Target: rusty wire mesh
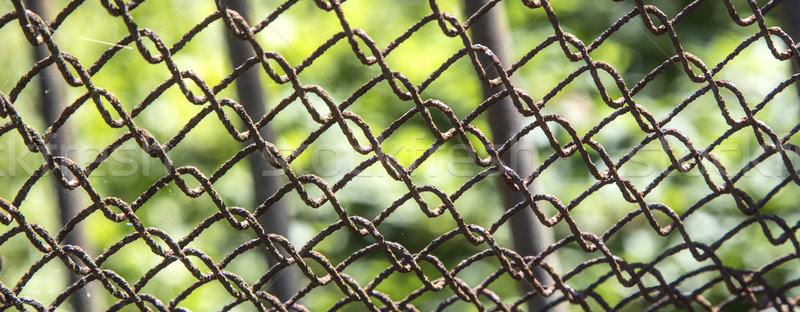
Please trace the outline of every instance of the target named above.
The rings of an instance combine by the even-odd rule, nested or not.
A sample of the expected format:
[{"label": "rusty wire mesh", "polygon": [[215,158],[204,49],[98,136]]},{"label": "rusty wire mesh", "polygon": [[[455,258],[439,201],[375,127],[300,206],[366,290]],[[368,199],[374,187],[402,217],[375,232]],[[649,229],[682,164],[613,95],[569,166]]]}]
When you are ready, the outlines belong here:
[{"label": "rusty wire mesh", "polygon": [[[800,147],[789,142],[800,127],[799,122],[787,133],[777,133],[757,115],[775,96],[791,87],[800,74],[789,75],[757,104],[748,103],[735,85],[716,76],[729,62],[755,42],[765,42],[775,60],[790,62],[800,61],[796,43],[781,28],[768,26],[764,16],[781,8],[779,0],[761,5],[751,0],[737,7],[729,0],[712,3],[738,26],[757,25],[759,29],[717,64],[709,64],[685,51],[674,28],[707,1],[692,1],[671,17],[641,0],[588,45],[563,29],[555,10],[547,0],[521,2],[533,12],[544,12],[554,33],[511,64],[494,63],[502,77],[489,81],[477,58],[492,52],[472,44],[467,29],[499,1],[494,1],[466,20],[442,10],[435,0],[429,2],[430,12],[385,47],[378,46],[366,31],[350,27],[342,8],[352,2],[314,0],[321,14],[336,14],[342,29],[297,64],[291,64],[255,37],[298,1],[287,1],[252,26],[218,0],[216,10],[174,42],[164,42],[155,31],[138,26],[132,14],[144,1],[101,1],[104,12],[124,21],[129,33],[95,60],[80,60],[61,49],[51,37],[68,18],[85,3],[73,0],[49,21],[26,9],[21,0],[12,0],[15,9],[0,16],[0,30],[18,27],[31,46],[46,45],[50,55],[22,74],[12,89],[0,92],[0,136],[15,136],[24,141],[30,151],[41,156],[41,164],[11,199],[0,199],[2,230],[0,246],[21,235],[42,255],[19,280],[1,280],[0,309],[59,309],[79,289],[95,283],[117,300],[109,309],[176,310],[197,287],[218,282],[231,297],[225,308],[301,310],[315,288],[333,284],[342,293],[334,308],[351,307],[373,310],[416,310],[426,293],[445,292],[449,298],[435,304],[442,310],[461,300],[477,310],[518,310],[535,296],[545,296],[554,306],[571,306],[585,309],[626,310],[634,302],[645,302],[649,309],[726,309],[739,302],[756,309],[794,310],[798,305],[799,276],[788,276],[778,285],[764,277],[782,266],[796,266],[800,249],[796,233],[800,224],[790,224],[781,215],[762,213],[761,208],[787,185],[800,184],[791,153],[800,154]],[[629,87],[612,64],[594,60],[591,54],[628,23],[639,23],[653,36],[669,37],[674,54]],[[256,56],[213,85],[172,60],[191,39],[218,22],[237,40],[246,40]],[[130,141],[162,164],[167,173],[132,202],[100,194],[88,178],[119,146]],[[92,77],[129,45],[150,64],[162,64],[171,76],[132,109],[126,109],[112,91],[97,86]],[[233,166],[252,153],[259,153],[289,181],[258,207],[230,207],[215,189],[215,183]],[[110,127],[127,130],[86,165],[50,151],[48,142],[82,105],[91,103]],[[462,38],[463,47],[418,85],[390,67],[384,59],[427,24],[436,24],[442,36]],[[187,197],[209,196],[219,210],[182,237],[173,237],[136,216],[160,189],[174,183]],[[381,72],[338,103],[320,86],[305,85],[297,76],[335,44],[347,44],[363,66],[378,68]],[[266,233],[256,220],[280,198],[295,192],[310,210],[328,203],[340,218],[301,247],[279,235]],[[46,67],[56,67],[70,87],[86,90],[43,131],[36,130],[17,111],[16,100],[31,80]],[[242,148],[211,174],[190,166],[175,166],[168,153],[204,119],[217,119]],[[62,188],[84,191],[92,202],[55,234],[26,219],[37,210],[19,209],[31,189],[50,172]],[[342,132],[354,150],[369,157],[336,182],[294,172],[290,164],[325,132]],[[445,103],[419,95],[460,59],[469,59],[479,80],[502,90],[459,118]],[[354,214],[338,202],[336,193],[369,167],[379,167],[408,190],[372,219]],[[541,113],[547,102],[581,75],[588,75],[611,113],[585,133],[578,133],[564,116]],[[410,175],[448,140],[465,145],[475,165],[483,169],[450,195],[433,185],[417,185]],[[513,206],[487,228],[465,222],[460,213],[469,203],[454,203],[477,183],[500,171],[508,187],[522,193],[527,200]],[[406,250],[404,241],[387,241],[381,233],[381,223],[406,202],[415,202],[429,218],[452,218],[457,226],[429,242],[423,250]],[[291,84],[293,91],[263,116],[249,116],[238,102],[217,96],[250,67],[261,67],[275,84]],[[566,224],[569,232],[536,256],[523,257],[493,237],[521,209],[533,209],[539,222],[549,227]],[[135,122],[137,116],[166,91],[178,87],[187,100],[204,108],[167,141],[161,142]],[[548,46],[557,46],[578,68],[538,100],[509,78]],[[581,200],[604,188],[618,188],[621,199],[636,207],[600,235],[582,230],[571,215]],[[708,146],[694,146],[691,139],[670,124],[697,98],[711,93],[718,111],[729,128]],[[558,159],[579,158],[593,179],[591,186],[572,199],[528,191],[528,187]],[[286,155],[254,130],[267,125],[289,105],[302,105],[318,126],[300,146]],[[678,243],[662,251],[649,263],[628,263],[605,244],[625,228],[636,226],[675,238]],[[94,256],[62,239],[91,214],[100,214],[112,222],[132,224],[131,234]],[[660,117],[651,112],[636,97],[669,68],[677,68],[697,86],[697,91]],[[761,235],[754,243],[789,246],[789,252],[756,268],[737,268],[729,265],[715,253],[745,230],[756,227]],[[710,243],[697,242],[683,224],[719,197],[728,197],[745,219]],[[408,106],[408,112],[385,129],[371,129],[358,113],[347,108],[377,85],[389,85],[398,102]],[[672,207],[648,200],[647,194],[670,176],[696,171],[705,180],[709,194],[689,207]],[[418,115],[437,141],[406,168],[382,147],[382,142]],[[519,114],[533,119],[508,142],[494,142],[472,123],[490,106],[509,96]],[[533,172],[515,172],[503,164],[499,156],[532,131],[542,131],[548,140],[549,154]],[[44,265],[56,261],[83,278],[65,289],[50,303],[21,293]],[[134,281],[102,264],[138,239],[162,260]],[[189,244],[215,224],[225,224],[228,230],[248,232],[253,238],[218,260]],[[633,118],[644,138],[618,157],[611,157],[594,136],[617,119]],[[735,134],[751,130],[761,149],[742,168],[726,168],[715,154],[715,148]],[[670,164],[646,184],[636,185],[619,172],[639,151],[656,146]],[[165,302],[142,288],[172,263],[178,263],[197,281]],[[737,187],[737,182],[772,156],[780,157],[784,174],[760,199]],[[259,247],[280,260],[252,283],[225,269],[238,256]],[[314,247],[328,236],[343,232],[374,240],[345,259],[334,263]],[[289,268],[300,268],[303,287],[283,303],[266,290],[273,279]],[[440,246],[458,238],[483,249],[449,267],[432,254]],[[364,284],[343,273],[348,266],[376,253],[391,264]],[[376,289],[393,274],[408,274],[417,277],[423,286],[396,299]],[[597,256],[572,267],[554,268],[547,259],[570,245]],[[528,293],[510,300],[491,291],[500,277],[510,277],[533,285]],[[700,266],[668,279],[659,269],[658,264],[688,252]],[[597,291],[598,286],[611,279],[632,290],[623,298],[610,301]],[[489,263],[494,271],[477,284],[465,283],[462,273],[478,263]],[[579,283],[574,276],[600,267],[603,273],[592,283]],[[539,283],[530,268],[544,267],[554,282]],[[308,99],[309,94],[323,99],[331,114],[321,113]],[[721,300],[708,300],[706,293],[720,285],[728,295]],[[449,125],[436,124],[431,113],[446,115]],[[318,187],[324,195],[314,199],[305,189]],[[441,202],[425,202],[422,193],[433,193]],[[618,89],[622,96],[614,100],[606,89]],[[734,118],[731,109],[741,107],[744,117]],[[612,76],[612,84],[602,82],[600,74]],[[569,135],[557,141],[555,130]],[[186,179],[199,181],[197,188],[188,185]],[[5,57],[18,52],[1,48]],[[13,255],[5,254],[5,262],[14,261]]]}]

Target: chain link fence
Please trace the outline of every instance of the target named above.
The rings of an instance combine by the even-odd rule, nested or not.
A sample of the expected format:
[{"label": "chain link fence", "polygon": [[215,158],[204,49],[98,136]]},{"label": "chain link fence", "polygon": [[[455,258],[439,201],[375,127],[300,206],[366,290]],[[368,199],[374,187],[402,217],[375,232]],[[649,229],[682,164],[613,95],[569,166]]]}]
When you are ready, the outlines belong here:
[{"label": "chain link fence", "polygon": [[[194,25],[167,18],[161,25],[143,27],[154,1],[46,2],[11,0],[0,18],[0,35],[18,38],[19,46],[5,40],[2,57],[16,63],[32,54],[36,63],[19,72],[9,65],[0,94],[0,136],[9,154],[2,169],[7,188],[0,198],[0,250],[4,260],[0,280],[0,309],[35,310],[79,309],[138,310],[362,310],[379,311],[456,310],[796,310],[800,293],[797,193],[800,116],[795,86],[800,48],[779,24],[782,9],[791,21],[793,1],[700,1],[650,5],[648,1],[604,2],[616,17],[608,22],[565,15],[567,4],[548,1],[399,1],[420,11],[401,27],[387,19],[367,29],[362,14],[392,7],[380,17],[409,13],[391,5],[353,0],[285,1],[265,10],[248,12],[241,1],[216,1],[209,12],[190,8],[196,3],[173,3],[195,20]],[[92,57],[72,55],[58,35],[70,24],[112,28],[111,23],[125,26],[123,35],[110,41],[72,35],[66,39],[104,46]],[[280,25],[325,18],[338,26],[318,42],[280,31],[264,37]],[[131,71],[111,80],[133,58],[160,77],[140,99],[131,99],[124,86],[142,77]],[[394,57],[416,39],[425,41],[435,37],[458,45],[441,60],[419,51],[413,59]],[[690,51],[683,38],[718,40],[735,28],[749,34],[725,51]],[[335,77],[356,77],[353,91],[333,86],[339,78],[309,83],[325,62],[356,63]],[[620,57],[619,38],[634,38],[634,46],[656,46],[660,52],[654,65]],[[229,55],[233,67],[215,77],[203,68],[185,67],[186,59],[211,62],[213,53]],[[100,170],[124,152],[152,165],[116,175]],[[779,63],[776,83],[738,86],[731,81],[766,74],[757,67]],[[355,158],[338,174],[325,175],[308,168],[308,158],[329,163],[343,157]],[[474,79],[470,105],[453,98],[436,98],[437,90],[457,87]],[[67,150],[102,132],[113,138],[88,156]],[[389,149],[389,140],[407,140],[404,131],[428,138],[422,150]],[[453,152],[444,160],[470,170],[421,176],[438,157]],[[504,29],[509,14],[547,34],[533,43],[524,28]],[[725,71],[754,50],[760,51],[753,71]],[[146,168],[154,178],[142,188],[126,187]],[[723,17],[727,28],[706,27],[702,20]],[[190,106],[197,109],[187,116],[163,106]],[[367,205],[343,199],[347,191],[360,194]],[[204,35],[226,39],[227,45],[204,44]],[[327,155],[317,145],[333,141],[338,148]],[[255,204],[247,203],[246,192],[265,193]],[[166,136],[160,123],[181,123]],[[563,66],[552,70],[529,70],[536,64]],[[270,93],[268,100],[247,97],[247,92]],[[312,126],[282,129],[281,121]],[[376,177],[394,184],[390,188],[365,178]],[[412,49],[445,49],[425,42]],[[190,282],[170,289],[177,275]],[[141,257],[130,269],[123,260]],[[219,155],[216,145],[234,148]],[[422,66],[420,78],[407,73]],[[225,157],[208,165],[204,158]],[[39,111],[31,102],[42,96]],[[193,205],[181,197],[204,201]]]}]

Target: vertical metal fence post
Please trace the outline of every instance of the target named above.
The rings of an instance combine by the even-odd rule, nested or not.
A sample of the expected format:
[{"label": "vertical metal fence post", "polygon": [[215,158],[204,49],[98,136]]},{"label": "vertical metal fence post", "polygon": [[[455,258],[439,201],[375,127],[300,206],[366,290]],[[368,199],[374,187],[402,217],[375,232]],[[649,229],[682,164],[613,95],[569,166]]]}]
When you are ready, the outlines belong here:
[{"label": "vertical metal fence post", "polygon": [[[509,58],[508,54],[511,44],[510,35],[502,1],[479,18],[469,28],[473,44],[479,44],[487,47],[495,54],[504,65],[508,65]],[[522,256],[536,255],[552,243],[553,237],[551,230],[539,222],[530,209],[522,209],[509,220],[515,249]],[[489,124],[491,129],[493,142],[498,145],[502,144],[522,128],[520,117],[508,96],[493,105],[488,111]],[[524,155],[525,141],[513,145],[501,158],[504,164],[523,176],[533,171],[533,155]],[[520,193],[506,187],[504,183],[500,183],[504,206],[508,209],[525,199]],[[464,0],[466,17],[471,16],[490,1],[486,0]],[[537,311],[546,309],[549,304],[543,296],[537,296],[528,302],[528,311]],[[481,65],[485,70],[489,79],[499,77],[487,58],[480,58]],[[540,269],[535,269],[534,273],[537,280],[544,284],[549,284],[553,281],[548,274]],[[503,86],[490,88],[487,83],[482,83],[484,99],[503,90]],[[534,290],[529,284],[523,283],[523,292]],[[547,259],[551,261],[555,258],[551,256]],[[533,148],[529,143],[527,147]],[[551,311],[556,307],[550,307]]]},{"label": "vertical metal fence post", "polygon": [[[266,113],[265,106],[264,91],[259,80],[259,70],[262,66],[256,66],[241,74],[235,81],[239,101],[244,107],[249,116],[256,122]],[[277,177],[267,173],[276,170],[269,166],[259,153],[253,153],[248,158],[251,170],[254,193],[253,206],[260,204],[280,187],[280,182]],[[260,217],[259,221],[267,233],[274,233],[286,237],[290,221],[287,210],[283,201],[278,201]],[[283,301],[289,299],[296,290],[295,283],[291,268],[286,268],[275,280],[270,286],[269,292]],[[254,55],[251,46],[245,41],[236,39],[229,34],[225,34],[230,60],[233,67],[238,66]],[[237,1],[225,0],[229,9],[236,11],[244,18],[248,18],[247,1]],[[263,138],[270,141],[274,140],[274,135],[269,124],[260,129]],[[277,261],[270,256],[266,255],[269,265],[275,265]]]},{"label": "vertical metal fence post", "polygon": [[[43,121],[49,126],[59,117],[67,103],[61,75],[55,65],[52,64],[39,73],[37,79],[39,86],[38,100]],[[63,226],[71,220],[81,209],[78,199],[81,195],[79,191],[73,192],[60,186],[54,181],[53,185],[58,200],[59,224]],[[74,311],[88,312],[97,311],[97,296],[91,296],[98,292],[93,290],[96,284],[87,284],[70,296],[70,305]],[[53,135],[48,143],[48,147],[54,156],[60,156],[71,157],[70,152],[75,145],[68,124],[61,127],[58,132]],[[89,241],[82,226],[78,224],[71,231],[69,235],[65,236],[63,243],[78,246],[88,253],[93,254],[89,249]],[[50,1],[42,0],[29,0],[25,3],[29,10],[34,12],[44,19],[49,19]],[[44,43],[34,47],[32,53],[33,61],[37,62],[49,56],[50,53]],[[81,276],[67,269],[68,283],[72,284],[80,280]]]}]

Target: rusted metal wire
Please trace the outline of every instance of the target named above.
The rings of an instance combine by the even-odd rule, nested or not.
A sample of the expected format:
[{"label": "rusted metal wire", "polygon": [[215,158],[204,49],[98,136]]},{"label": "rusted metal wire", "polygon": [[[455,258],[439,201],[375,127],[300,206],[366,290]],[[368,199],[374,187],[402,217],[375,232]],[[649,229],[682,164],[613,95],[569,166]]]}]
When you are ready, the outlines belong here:
[{"label": "rusted metal wire", "polygon": [[[800,154],[800,147],[788,141],[800,128],[799,124],[782,137],[756,116],[774,97],[800,78],[800,74],[791,75],[754,106],[746,101],[736,86],[715,76],[735,57],[755,41],[763,41],[777,60],[800,63],[797,43],[779,27],[767,27],[765,15],[780,8],[781,1],[758,2],[749,0],[743,9],[726,0],[716,4],[739,26],[757,25],[758,31],[712,67],[684,49],[674,28],[706,1],[694,0],[672,17],[641,0],[588,45],[566,31],[548,0],[521,0],[533,12],[544,12],[554,33],[514,63],[505,65],[486,47],[473,44],[468,29],[500,0],[490,2],[464,21],[445,11],[435,0],[429,0],[430,12],[382,49],[365,31],[351,27],[343,8],[351,2],[314,0],[320,11],[337,16],[342,29],[295,66],[255,37],[299,1],[288,0],[253,26],[219,0],[216,10],[170,45],[153,30],[139,27],[132,14],[144,1],[100,1],[105,12],[124,22],[129,33],[88,66],[58,46],[52,36],[84,2],[73,0],[48,22],[26,8],[22,0],[12,0],[15,9],[0,16],[0,29],[18,27],[31,46],[46,46],[49,55],[34,65],[8,92],[0,91],[0,136],[17,136],[43,160],[12,199],[0,199],[0,223],[6,226],[0,237],[0,248],[15,236],[25,237],[42,255],[19,280],[0,282],[0,309],[55,310],[89,283],[101,284],[105,292],[118,300],[107,309],[179,310],[183,300],[201,285],[217,283],[234,298],[224,309],[240,306],[264,310],[306,310],[303,303],[316,288],[331,284],[342,292],[333,310],[352,305],[369,310],[416,310],[425,294],[439,292],[453,294],[436,308],[442,310],[461,300],[479,310],[518,310],[540,295],[551,304],[585,309],[624,310],[635,302],[645,302],[648,308],[724,310],[742,302],[755,309],[796,310],[800,277],[790,277],[783,284],[772,284],[764,277],[783,264],[799,261],[800,247],[796,234],[800,224],[791,224],[778,215],[763,213],[759,209],[788,184],[800,184],[791,154]],[[674,54],[629,88],[613,66],[593,59],[591,54],[627,23],[639,23],[650,35],[669,37]],[[132,141],[168,172],[132,202],[101,196],[88,177],[123,144]],[[223,24],[230,35],[249,44],[254,55],[213,86],[187,68],[180,68],[173,57],[194,37],[215,24]],[[92,77],[130,44],[147,63],[164,65],[170,76],[129,111],[111,91],[96,86]],[[109,126],[127,131],[86,166],[53,151],[48,144],[80,106],[91,103]],[[460,38],[464,46],[418,85],[390,67],[385,58],[427,24],[437,24],[442,36]],[[219,210],[182,237],[172,237],[164,230],[146,225],[136,213],[163,188],[172,183],[188,197],[207,196]],[[347,44],[361,64],[380,69],[380,73],[338,103],[321,86],[305,85],[297,78],[334,44]],[[227,205],[214,185],[229,169],[252,154],[259,154],[288,181],[259,206],[248,209]],[[69,86],[86,90],[41,133],[18,113],[14,102],[34,77],[55,66]],[[340,218],[302,246],[294,246],[287,238],[264,229],[257,220],[282,198],[293,192],[311,209],[328,203]],[[168,154],[204,119],[218,119],[230,136],[243,146],[210,176],[193,166],[177,166]],[[34,210],[18,209],[33,187],[50,172],[62,188],[84,192],[92,201],[56,233],[48,233],[43,226],[27,220]],[[333,184],[313,174],[299,175],[289,166],[327,131],[343,133],[354,150],[370,157]],[[372,220],[350,212],[340,203],[336,193],[369,167],[380,167],[408,189]],[[468,60],[487,89],[500,90],[460,119],[445,102],[423,98],[420,94],[460,59]],[[579,133],[563,116],[541,112],[549,100],[587,72],[604,101],[614,112],[586,133]],[[463,144],[477,167],[485,168],[450,195],[433,185],[417,185],[410,175],[448,140]],[[379,225],[406,202],[416,203],[429,218],[453,218],[457,227],[433,240],[417,253],[407,250],[403,241],[386,241]],[[524,200],[511,207],[488,228],[467,223],[455,201],[493,173],[500,173],[508,187],[518,192]],[[538,101],[509,79],[540,51],[557,44],[567,59],[581,66]],[[170,139],[162,143],[133,120],[170,88],[178,88],[188,101],[203,109]],[[570,232],[535,256],[523,256],[496,241],[496,231],[523,210],[531,210],[542,226],[564,225]],[[262,116],[250,116],[243,105],[217,95],[252,67],[260,67],[273,83],[291,85],[294,91]],[[580,229],[571,210],[602,187],[617,187],[623,200],[637,206],[600,236]],[[689,137],[669,125],[693,100],[710,93],[729,128],[709,146],[695,146]],[[790,246],[793,251],[751,271],[727,265],[716,252],[748,227],[759,227],[764,236],[759,243]],[[528,187],[559,158],[580,158],[595,183],[575,198],[560,198],[542,193],[532,193]],[[697,91],[660,120],[637,101],[637,95],[661,74],[674,67],[699,86]],[[663,251],[649,263],[630,263],[613,253],[607,242],[640,220],[661,236],[679,237],[681,242]],[[714,199],[728,197],[747,219],[709,245],[694,240],[684,224]],[[290,105],[302,105],[318,126],[297,149],[286,155],[258,132]],[[100,214],[112,222],[130,223],[135,231],[93,258],[82,247],[65,243],[65,237],[91,214]],[[356,111],[347,109],[370,89],[382,84],[389,86],[399,100],[411,104],[407,113],[376,134]],[[709,189],[708,195],[679,214],[674,207],[651,201],[646,196],[669,176],[691,171],[700,172]],[[418,114],[437,141],[407,168],[380,145]],[[473,122],[494,104],[510,100],[520,115],[535,119],[505,142],[492,142]],[[49,262],[59,262],[80,277],[49,303],[21,294],[36,273]],[[533,130],[544,133],[551,149],[550,156],[531,172],[517,172],[503,162],[503,155]],[[160,261],[137,280],[129,280],[102,264],[134,241],[144,242]],[[206,252],[188,245],[218,222],[257,237],[238,246],[217,263]],[[715,154],[715,148],[738,131],[752,131],[763,150],[746,167],[729,172]],[[619,170],[647,146],[659,146],[671,164],[642,189],[625,177]],[[634,118],[645,138],[615,160],[594,136],[618,118]],[[786,177],[759,200],[736,186],[743,176],[774,155],[781,158]],[[172,263],[182,266],[197,281],[165,303],[142,288]],[[262,248],[278,261],[252,284],[225,269],[234,259],[255,248]],[[319,242],[340,231],[375,241],[337,263],[314,249]],[[391,265],[364,285],[342,272],[349,266],[373,254],[382,254]],[[459,238],[483,249],[450,268],[432,253],[443,244]],[[414,274],[424,286],[396,299],[375,289],[393,274]],[[301,271],[304,286],[283,302],[268,291],[268,285],[289,269]],[[600,256],[571,268],[556,269],[546,260],[570,244]],[[705,265],[668,281],[657,265],[683,251]],[[490,287],[503,276],[530,284],[530,292],[510,301],[495,294]],[[475,286],[465,282],[458,274],[483,259],[493,259],[497,270]],[[597,290],[599,284],[612,279],[632,292],[620,300],[608,301]],[[572,278],[584,271],[600,269],[608,272],[590,284],[577,284]],[[726,289],[728,298],[712,301],[705,297],[713,287]],[[321,98],[331,114],[321,114],[308,98],[308,94]],[[702,275],[705,281],[688,292],[681,283]],[[422,196],[424,192],[437,196],[442,204],[433,210]],[[447,129],[434,122],[432,111],[447,117]],[[733,118],[729,107],[741,106],[745,117]],[[547,272],[552,281],[540,282],[533,271]],[[323,195],[315,199],[307,191],[308,187],[321,189]],[[437,277],[426,275],[423,265],[439,270]],[[570,135],[567,142],[556,140],[556,130]],[[738,103],[723,100],[723,91],[735,95]],[[616,88],[623,96],[614,100],[606,90]],[[604,84],[600,77],[603,72],[614,80],[614,85]],[[486,79],[489,65],[499,78]],[[559,211],[548,216],[544,204]],[[482,146],[471,143],[469,136],[476,137]],[[689,153],[677,153],[676,143]],[[606,169],[598,169],[597,158]],[[367,139],[359,141],[357,131]]]}]

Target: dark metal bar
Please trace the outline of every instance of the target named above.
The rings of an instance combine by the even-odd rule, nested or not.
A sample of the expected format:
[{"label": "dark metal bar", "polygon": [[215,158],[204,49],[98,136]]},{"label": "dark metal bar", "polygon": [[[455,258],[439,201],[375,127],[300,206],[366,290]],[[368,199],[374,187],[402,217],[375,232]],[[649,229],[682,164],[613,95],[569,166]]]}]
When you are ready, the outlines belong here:
[{"label": "dark metal bar", "polygon": [[[240,103],[244,106],[249,116],[255,121],[265,114],[264,90],[261,85],[259,78],[259,72],[260,66],[256,66],[241,74],[235,81],[236,88]],[[259,205],[282,185],[274,173],[275,171],[262,157],[260,153],[253,153],[248,158],[253,179],[254,196],[253,200],[254,206]],[[267,233],[274,233],[286,237],[290,221],[285,204],[280,200],[258,218]],[[235,67],[241,64],[254,55],[248,42],[235,38],[226,32],[226,40],[231,63]],[[290,272],[291,268],[287,268],[270,286],[270,293],[285,301],[290,298],[297,289],[295,279]],[[225,1],[229,9],[236,11],[244,18],[248,18],[247,1],[229,1]],[[267,125],[260,129],[261,135],[267,140],[272,141],[275,137],[270,126]],[[270,256],[266,255],[270,267],[278,262]]]},{"label": "dark metal bar", "polygon": [[[65,91],[61,75],[55,65],[52,64],[40,72],[36,80],[39,85],[38,99],[41,115],[46,125],[51,125],[59,117],[66,105]],[[54,179],[53,187],[57,196],[60,226],[68,223],[82,208],[79,201],[80,192],[73,192],[59,186]],[[66,124],[53,134],[48,144],[48,148],[53,155],[70,157],[71,149],[76,146],[69,125]],[[70,298],[69,302],[74,311],[97,311],[97,296],[91,296],[96,293],[95,284],[90,283],[75,292]],[[89,241],[82,225],[78,224],[70,232],[61,243],[79,246],[85,251],[91,254]],[[42,0],[29,0],[25,3],[29,9],[45,19],[49,18],[50,1]],[[33,55],[34,61],[39,61],[51,55],[45,44],[33,47]],[[67,270],[69,284],[77,282],[82,276]]]},{"label": "dark metal bar", "polygon": [[[496,55],[503,64],[509,64],[508,51],[511,45],[507,22],[502,2],[497,4],[478,19],[469,28],[473,44],[479,44],[487,47]],[[552,243],[553,237],[551,230],[539,223],[531,209],[522,209],[509,220],[515,249],[522,256],[536,255]],[[521,116],[511,102],[510,97],[506,97],[488,109],[488,117],[494,143],[499,145],[505,142],[518,131],[522,129]],[[519,142],[511,146],[510,150],[501,156],[502,162],[523,176],[533,171],[533,157],[537,157],[529,150],[524,150],[525,146],[531,149],[532,145]],[[498,180],[504,205],[507,209],[524,200],[523,196]],[[490,1],[486,0],[464,0],[466,16],[471,16]],[[547,308],[548,302],[541,296],[537,296],[528,302],[529,311],[537,311]],[[482,57],[480,61],[489,79],[498,77],[498,74],[488,59]],[[503,90],[503,86],[492,88],[485,82],[482,84],[484,99]],[[551,284],[552,280],[548,274],[540,269],[535,269],[534,273],[537,280],[544,284]],[[523,283],[523,291],[528,292],[534,290],[529,284]],[[548,260],[552,261],[554,257],[549,255]]]}]

